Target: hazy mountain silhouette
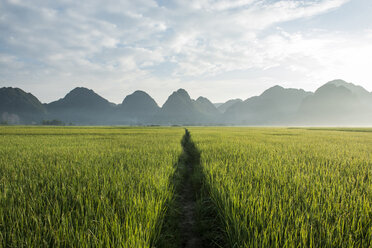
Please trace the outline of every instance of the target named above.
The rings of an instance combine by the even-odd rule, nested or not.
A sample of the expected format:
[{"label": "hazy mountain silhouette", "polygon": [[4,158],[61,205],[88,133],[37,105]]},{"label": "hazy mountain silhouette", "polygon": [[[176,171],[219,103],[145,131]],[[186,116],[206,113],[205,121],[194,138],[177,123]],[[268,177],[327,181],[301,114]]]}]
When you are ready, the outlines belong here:
[{"label": "hazy mountain silhouette", "polygon": [[195,106],[198,111],[208,116],[215,116],[221,113],[218,110],[211,101],[210,101],[206,98],[201,96],[197,98],[197,99],[194,103]]},{"label": "hazy mountain silhouette", "polygon": [[11,124],[26,123],[38,122],[42,119],[46,112],[46,108],[35,96],[30,93],[25,93],[22,89],[9,87],[0,88],[0,118],[2,122],[7,122]]},{"label": "hazy mountain silhouette", "polygon": [[225,111],[224,118],[229,123],[237,124],[260,125],[271,125],[287,123],[291,123],[293,120],[296,113],[304,98],[312,94],[312,93],[297,89],[286,89],[277,85],[263,92],[260,96],[256,96],[249,98],[245,101],[236,103]]},{"label": "hazy mountain silhouette", "polygon": [[369,92],[359,86],[340,80],[335,80],[327,83],[316,90],[314,94],[305,98],[300,107],[298,113],[298,120],[300,123],[304,123],[308,125],[340,125],[344,124],[349,125],[353,125],[370,123],[372,119],[371,113],[372,107],[372,99]]},{"label": "hazy mountain silhouette", "polygon": [[369,97],[371,96],[371,93],[367,91],[367,90],[360,86],[352,84],[340,79],[339,79],[328,82],[323,86],[329,85],[342,86],[349,90],[355,95],[360,98]]},{"label": "hazy mountain silhouette", "polygon": [[334,80],[327,83],[326,84],[326,85],[331,84],[338,86],[342,86],[350,90],[354,96],[356,96],[358,100],[363,106],[360,107],[364,108],[366,107],[372,110],[372,92],[368,92],[367,90],[360,86],[350,83],[346,82],[342,80],[338,79],[339,80]]},{"label": "hazy mountain silhouette", "polygon": [[63,98],[48,104],[48,109],[52,110],[67,109],[78,109],[92,111],[90,110],[105,109],[110,107],[113,105],[109,101],[98,95],[93,90],[82,87],[77,87],[71,91]]},{"label": "hazy mountain silhouette", "polygon": [[164,124],[197,124],[205,122],[209,119],[204,112],[208,109],[213,109],[214,107],[210,101],[205,98],[200,98],[196,101],[192,100],[187,92],[183,89],[179,89],[171,94],[158,113],[154,119],[157,123]]},{"label": "hazy mountain silhouette", "polygon": [[239,99],[230,100],[217,106],[204,97],[193,100],[184,89],[179,89],[171,94],[160,109],[157,104],[151,96],[142,91],[137,91],[125,97],[122,103],[118,105],[111,103],[91,90],[79,87],[74,89],[63,98],[48,104],[43,104],[33,95],[17,88],[0,88],[0,106],[1,122],[5,121],[11,124],[24,124],[39,123],[43,120],[50,120],[57,119],[67,123],[72,123],[78,125],[148,125],[152,124],[171,125],[302,125],[372,125],[372,93],[359,86],[340,80],[333,80],[320,87],[313,93],[298,89],[287,89],[277,85],[268,89],[258,96],[251,97],[243,101]]},{"label": "hazy mountain silhouette", "polygon": [[144,91],[136,91],[130,95],[126,96],[122,103],[117,106],[118,114],[117,118],[119,123],[130,124],[139,124],[150,123],[153,116],[158,113],[160,109],[154,99]]},{"label": "hazy mountain silhouette", "polygon": [[231,99],[224,103],[216,103],[215,105],[218,110],[222,113],[225,113],[227,109],[231,107],[233,105],[237,103],[239,103],[243,101],[240,99]]},{"label": "hazy mountain silhouette", "polygon": [[84,124],[88,125],[99,124],[106,124],[108,119],[112,114],[114,105],[107,100],[97,94],[92,90],[85,88],[81,87],[77,87],[71,91],[63,98],[56,101],[50,103],[46,105],[48,112],[48,118],[53,119],[59,119],[65,122],[71,122],[75,124]]}]

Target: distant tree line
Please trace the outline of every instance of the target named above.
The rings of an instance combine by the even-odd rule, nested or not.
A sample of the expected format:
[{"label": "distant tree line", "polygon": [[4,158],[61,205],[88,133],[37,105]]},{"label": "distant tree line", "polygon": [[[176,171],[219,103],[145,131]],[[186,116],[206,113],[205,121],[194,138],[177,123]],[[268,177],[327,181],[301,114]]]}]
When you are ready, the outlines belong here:
[{"label": "distant tree line", "polygon": [[46,125],[59,126],[65,126],[65,123],[60,120],[56,119],[52,120],[44,120],[42,121],[42,125]]}]

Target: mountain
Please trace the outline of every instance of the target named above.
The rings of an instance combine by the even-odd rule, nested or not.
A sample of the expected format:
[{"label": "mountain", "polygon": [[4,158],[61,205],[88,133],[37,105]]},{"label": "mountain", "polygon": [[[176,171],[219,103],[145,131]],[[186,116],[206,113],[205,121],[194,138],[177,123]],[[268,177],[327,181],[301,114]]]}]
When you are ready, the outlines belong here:
[{"label": "mountain", "polygon": [[335,80],[327,83],[317,89],[314,94],[305,98],[300,107],[298,113],[298,119],[300,123],[305,123],[309,125],[353,125],[371,123],[372,119],[372,98],[369,92],[359,86],[340,80]]},{"label": "mountain", "polygon": [[371,93],[367,91],[367,90],[360,86],[349,83],[343,80],[338,79],[336,80],[335,80],[328,82],[324,85],[323,86],[329,85],[342,86],[350,91],[359,98],[370,97],[371,95]]},{"label": "mountain", "polygon": [[82,87],[77,87],[71,91],[63,98],[56,101],[52,102],[47,105],[49,110],[56,110],[63,109],[61,110],[70,109],[75,109],[91,111],[93,110],[95,111],[98,109],[104,109],[112,107],[112,104],[107,100],[95,93],[93,90]]},{"label": "mountain", "polygon": [[342,86],[351,91],[353,95],[357,97],[358,101],[363,105],[367,105],[372,107],[372,92],[368,92],[367,90],[360,86],[350,83],[346,82],[342,80],[338,79],[339,80],[334,80],[327,83],[324,85],[329,85]]},{"label": "mountain", "polygon": [[357,85],[340,80],[333,80],[321,86],[313,93],[298,89],[288,89],[277,85],[266,90],[261,95],[251,97],[243,101],[239,99],[230,100],[217,106],[204,97],[199,97],[194,101],[184,89],[180,89],[172,93],[160,109],[152,97],[143,91],[136,91],[125,97],[122,103],[118,105],[111,103],[90,89],[79,87],[72,90],[63,98],[48,104],[43,104],[34,96],[18,88],[0,88],[0,122],[14,124],[39,124],[45,119],[45,123],[52,123],[55,119],[67,123],[72,123],[76,125],[150,125],[154,124],[165,125],[325,125],[336,125],[340,126],[361,125],[372,126],[372,93]]},{"label": "mountain", "polygon": [[194,100],[194,104],[197,110],[202,113],[204,114],[212,117],[217,115],[220,114],[218,110],[213,104],[213,103],[208,100],[207,98],[200,96],[200,98],[199,96],[195,102]]},{"label": "mountain", "polygon": [[107,100],[95,93],[93,90],[81,87],[77,87],[71,91],[63,98],[53,102],[47,104],[48,116],[51,119],[59,119],[66,123],[71,122],[75,124],[82,124],[86,125],[101,124],[105,124],[112,113],[115,105],[111,103]]},{"label": "mountain", "polygon": [[222,113],[225,113],[227,109],[234,105],[234,104],[242,102],[242,100],[240,99],[231,99],[224,103],[219,104],[216,106],[218,110]]},{"label": "mountain", "polygon": [[134,124],[142,124],[150,122],[151,119],[160,109],[155,100],[144,91],[136,91],[130,95],[126,96],[122,103],[117,106],[118,113],[119,123]]},{"label": "mountain", "polygon": [[197,104],[192,100],[187,92],[183,89],[179,89],[171,94],[158,113],[154,118],[155,122],[161,124],[180,124],[178,125],[187,124],[197,124],[204,121],[205,117],[200,111],[197,107],[200,102],[204,102],[201,99]]},{"label": "mountain", "polygon": [[229,122],[227,123],[254,125],[274,125],[289,124],[292,122],[295,115],[304,98],[312,94],[301,89],[286,89],[277,85],[266,90],[259,96],[252,97],[242,102],[238,102],[226,110],[223,118]]},{"label": "mountain", "polygon": [[46,113],[46,109],[43,105],[35,96],[30,93],[27,93],[22,90],[18,88],[4,87],[0,89],[0,117],[2,122],[6,122],[12,124],[28,124],[33,123],[40,122]]}]

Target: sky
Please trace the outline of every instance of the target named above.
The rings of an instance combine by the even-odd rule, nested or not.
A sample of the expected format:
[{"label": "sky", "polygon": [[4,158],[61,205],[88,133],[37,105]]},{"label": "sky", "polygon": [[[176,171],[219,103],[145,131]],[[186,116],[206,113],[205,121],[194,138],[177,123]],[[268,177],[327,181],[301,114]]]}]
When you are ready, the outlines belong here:
[{"label": "sky", "polygon": [[18,87],[33,94],[45,103],[64,97],[74,87],[88,87],[113,103],[119,103],[129,94],[136,90],[146,90],[161,106],[172,92],[180,88],[185,88],[193,99],[203,95],[213,102],[221,102],[236,98],[246,99],[251,96],[258,95],[268,88],[275,85],[291,88],[300,88],[310,91],[333,79],[342,79],[362,86],[372,92],[372,0],[366,0],[133,0],[129,1],[101,0],[0,0],[0,87]]}]

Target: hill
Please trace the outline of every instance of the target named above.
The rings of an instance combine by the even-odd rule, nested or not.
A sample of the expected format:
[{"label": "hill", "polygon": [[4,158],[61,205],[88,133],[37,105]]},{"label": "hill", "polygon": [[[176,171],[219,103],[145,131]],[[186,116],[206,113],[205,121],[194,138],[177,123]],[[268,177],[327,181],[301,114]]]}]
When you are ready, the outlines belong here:
[{"label": "hill", "polygon": [[92,90],[85,88],[81,87],[77,87],[71,91],[63,98],[56,101],[50,103],[46,105],[48,112],[48,118],[53,119],[59,119],[65,122],[71,122],[75,124],[94,125],[107,123],[108,119],[113,112],[114,105],[107,100],[97,94]]},{"label": "hill", "polygon": [[196,101],[190,98],[189,94],[183,89],[179,89],[171,94],[158,113],[154,118],[155,122],[160,124],[183,125],[205,124],[214,121],[214,114],[218,113],[217,109],[213,105],[209,100],[203,97],[199,97]]},{"label": "hill", "polygon": [[9,87],[0,88],[0,115],[1,121],[11,124],[29,124],[33,123],[40,122],[46,113],[46,109],[43,105],[35,96],[30,93],[25,93],[22,89]]},{"label": "hill", "polygon": [[136,91],[130,95],[126,96],[122,103],[117,106],[118,122],[124,124],[141,124],[150,123],[151,119],[160,109],[154,99],[144,91]]},{"label": "hill", "polygon": [[319,87],[314,93],[305,91],[301,89],[284,88],[278,85],[265,90],[261,95],[251,97],[243,101],[239,99],[230,100],[225,103],[218,105],[211,103],[207,98],[200,96],[196,100],[192,99],[186,90],[182,89],[173,92],[161,108],[150,95],[143,91],[136,91],[125,97],[121,104],[115,105],[99,95],[90,89],[79,87],[72,90],[64,97],[48,104],[43,104],[34,96],[18,88],[0,88],[0,122],[14,124],[37,124],[45,120],[59,120],[65,123],[72,123],[78,125],[339,125],[372,125],[372,93],[360,86],[340,80],[333,80]]},{"label": "hill", "polygon": [[194,104],[197,110],[201,113],[205,115],[210,117],[214,117],[220,113],[218,110],[210,100],[204,97],[200,96],[200,98],[199,96],[195,102],[194,100]]},{"label": "hill", "polygon": [[303,123],[309,125],[354,125],[371,123],[372,119],[371,111],[372,109],[372,98],[369,92],[359,86],[340,80],[335,80],[327,83],[317,89],[314,94],[304,99],[298,111],[298,119],[299,123]]},{"label": "hill", "polygon": [[343,80],[342,80],[339,79],[335,80],[328,82],[324,85],[322,86],[333,85],[338,86],[342,86],[350,91],[359,98],[362,98],[367,97],[367,98],[371,97],[371,93],[362,87],[354,84],[353,83],[349,83]]},{"label": "hill", "polygon": [[286,89],[277,85],[266,90],[259,96],[252,97],[242,102],[235,103],[234,105],[227,109],[224,115],[224,119],[233,124],[258,125],[274,125],[292,123],[295,114],[304,98],[312,94],[312,93],[299,89]]},{"label": "hill", "polygon": [[222,113],[225,113],[227,110],[229,108],[235,104],[238,103],[242,102],[242,100],[240,99],[231,99],[224,103],[219,104],[216,106],[218,110]]}]

